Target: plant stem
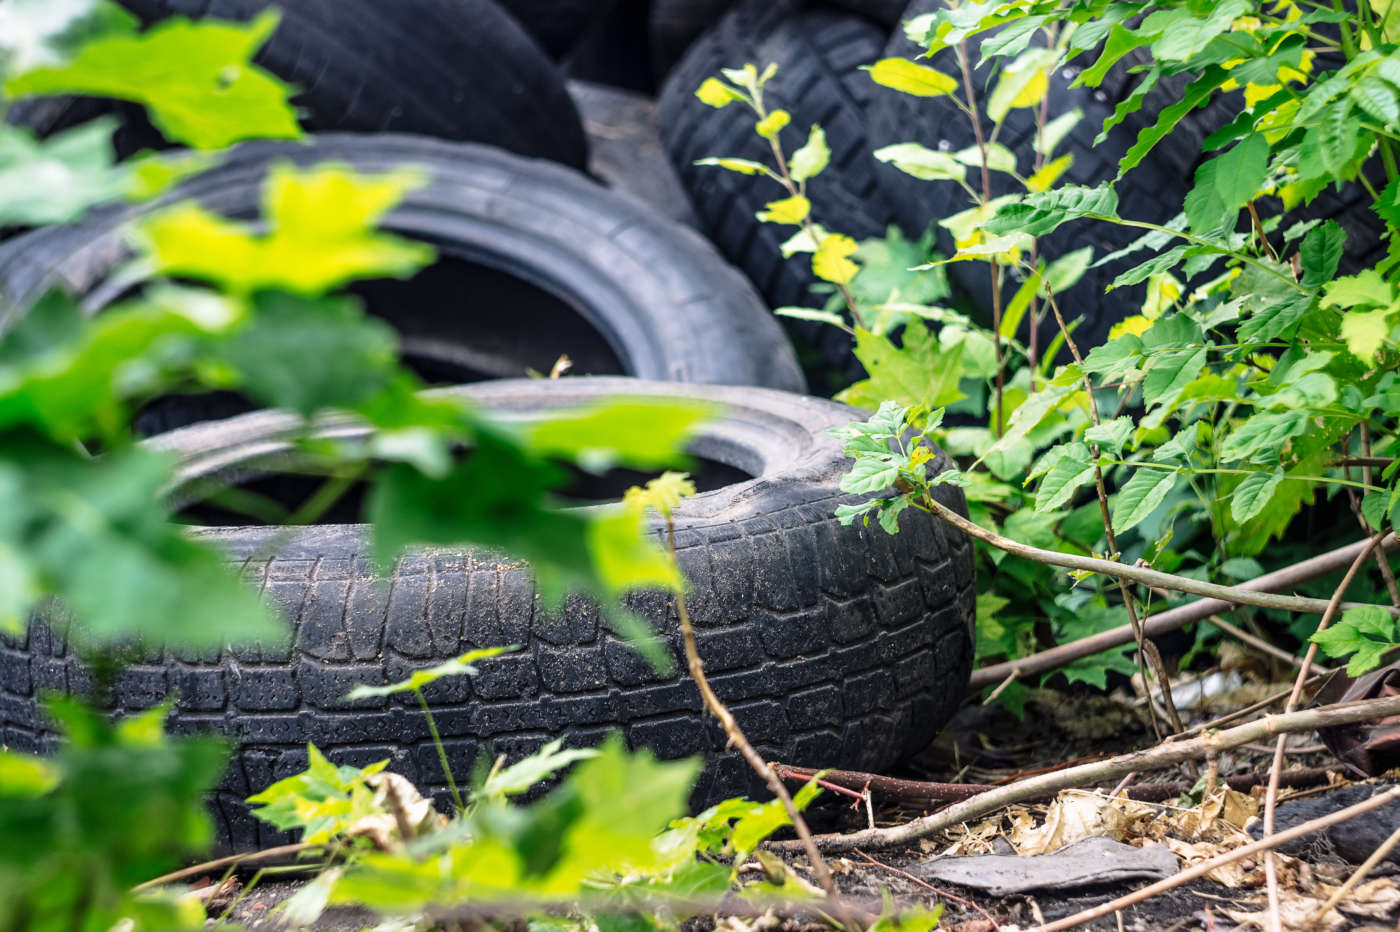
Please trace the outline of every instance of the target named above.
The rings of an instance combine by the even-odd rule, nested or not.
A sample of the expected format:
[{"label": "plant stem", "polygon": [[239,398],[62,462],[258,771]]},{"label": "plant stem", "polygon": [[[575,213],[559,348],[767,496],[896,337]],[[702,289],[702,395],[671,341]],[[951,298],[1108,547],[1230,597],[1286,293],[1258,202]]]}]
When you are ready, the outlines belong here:
[{"label": "plant stem", "polygon": [[1242,604],[1302,613],[1320,613],[1325,611],[1328,603],[1324,600],[1267,593],[1245,588],[1219,585],[1150,569],[1097,558],[1057,552],[1023,544],[982,528],[925,494],[915,501],[916,506],[959,528],[975,538],[1014,555],[1067,569],[1119,577],[1159,588],[1205,596],[1234,604]]},{"label": "plant stem", "polygon": [[[994,435],[1000,437],[1004,431],[1004,357],[1001,333],[1002,304],[1001,297],[1001,266],[995,257],[989,257],[989,271],[991,282],[992,312],[992,332],[994,347],[996,375],[993,428]],[[980,113],[974,88],[967,50],[967,45],[965,40],[954,47],[963,79],[964,90],[967,97],[967,109],[980,155],[980,168],[983,204],[991,200],[989,157],[987,144],[980,122]]]},{"label": "plant stem", "polygon": [[460,813],[465,807],[454,778],[441,737],[430,709],[420,687],[413,690],[424,713],[433,743],[438,755],[454,804]]},{"label": "plant stem", "polygon": [[[1251,634],[1221,618],[1216,614],[1212,614],[1207,617],[1208,622],[1239,641],[1296,668],[1300,668],[1302,664],[1301,659]],[[1315,667],[1319,673],[1332,673],[1331,668]]]},{"label": "plant stem", "polygon": [[[815,843],[812,833],[783,783],[748,741],[730,710],[714,692],[705,675],[683,590],[679,588],[676,593],[677,614],[689,671],[697,686],[706,707],[720,723],[728,739],[781,802],[790,819],[822,888],[833,902],[839,902],[839,894],[830,870]],[[673,519],[665,513],[668,552],[673,563],[678,566]]]},{"label": "plant stem", "polygon": [[[1336,613],[1347,590],[1362,566],[1385,537],[1385,533],[1376,533],[1355,557],[1330,599],[1318,625],[1317,633],[1326,630]],[[1276,741],[1263,814],[1263,836],[1266,841],[1273,832],[1280,776],[1284,767],[1286,736],[1280,735]],[[1282,932],[1282,921],[1275,861],[1271,852],[1266,854],[1264,863],[1269,906],[1268,924],[1276,932]],[[1318,649],[1317,642],[1310,642],[1296,677],[1285,708],[1285,714],[1294,712],[1302,695],[1303,687]]]},{"label": "plant stem", "polygon": [[201,863],[162,875],[132,887],[132,892],[137,892],[178,882],[205,874],[251,862],[270,859],[322,849],[326,846],[322,843],[295,843],[242,854],[233,855]]}]

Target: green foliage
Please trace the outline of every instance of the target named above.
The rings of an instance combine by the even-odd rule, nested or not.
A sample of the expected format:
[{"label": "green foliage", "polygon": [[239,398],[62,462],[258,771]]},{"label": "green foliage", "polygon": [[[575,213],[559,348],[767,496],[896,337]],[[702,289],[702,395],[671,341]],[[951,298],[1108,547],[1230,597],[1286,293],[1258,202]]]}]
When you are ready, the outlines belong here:
[{"label": "green foliage", "polygon": [[1400,647],[1400,622],[1384,609],[1377,606],[1360,606],[1346,611],[1338,623],[1324,630],[1314,633],[1310,638],[1328,657],[1339,658],[1350,656],[1346,671],[1349,676],[1359,676],[1382,665],[1389,654]]},{"label": "green foliage", "polygon": [[220,148],[246,138],[296,138],[301,133],[288,102],[289,87],[250,61],[277,27],[280,14],[267,10],[245,25],[211,20],[192,22],[179,17],[165,20],[139,33],[111,32],[90,38],[75,49],[69,59],[50,65],[31,60],[29,69],[10,71],[3,92],[13,97],[77,94],[122,98],[145,105],[153,124],[172,141],[208,149]]},{"label": "green foliage", "polygon": [[169,708],[164,706],[114,725],[74,700],[54,698],[47,707],[67,738],[51,762],[8,751],[0,752],[0,833],[6,841],[0,853],[0,922],[7,927],[52,932],[74,929],[96,932],[127,922],[135,932],[201,927],[203,908],[165,893],[132,893],[131,887],[180,865],[181,861],[204,851],[214,835],[204,800],[224,769],[228,749],[216,739],[166,739],[160,725]]}]

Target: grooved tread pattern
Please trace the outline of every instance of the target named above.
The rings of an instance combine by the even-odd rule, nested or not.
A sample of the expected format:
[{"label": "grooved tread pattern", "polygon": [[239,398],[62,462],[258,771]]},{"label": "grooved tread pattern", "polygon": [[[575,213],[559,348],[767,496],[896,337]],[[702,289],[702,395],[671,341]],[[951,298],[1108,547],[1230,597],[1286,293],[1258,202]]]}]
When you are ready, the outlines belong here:
[{"label": "grooved tread pattern", "polygon": [[221,165],[186,182],[166,197],[146,204],[114,206],[93,211],[79,223],[36,230],[0,245],[0,288],[15,306],[22,306],[42,288],[61,283],[91,306],[113,299],[109,280],[129,255],[122,233],[126,222],[178,200],[194,198],[224,215],[251,219],[260,210],[262,181],[269,165],[288,159],[303,165],[338,160],[370,173],[414,164],[429,176],[428,184],[411,192],[380,223],[385,230],[434,243],[442,251],[509,272],[562,297],[605,337],[630,374],[656,379],[803,389],[804,381],[786,336],[747,281],[696,232],[557,163],[522,158],[490,147],[393,134],[329,134],[305,143],[255,142],[232,148]]},{"label": "grooved tread pattern", "polygon": [[[662,140],[708,236],[746,274],[772,306],[819,306],[824,299],[809,291],[816,279],[803,255],[784,260],[779,247],[797,228],[761,223],[754,216],[768,202],[786,196],[785,189],[769,180],[692,163],[709,156],[736,157],[771,163],[773,157],[767,143],[754,133],[754,117],[749,108],[736,104],[717,111],[694,98],[695,88],[722,68],[776,62],[779,70],[765,87],[765,104],[787,110],[793,118],[779,137],[786,153],[805,143],[811,124],[821,124],[832,152],[829,166],[807,184],[815,222],[858,239],[884,235],[892,214],[876,183],[873,158],[863,125],[875,86],[859,68],[880,58],[885,31],[857,15],[807,8],[790,2],[743,2],[694,44],[664,82],[658,98]],[[850,337],[824,324],[796,321],[791,326],[813,342],[822,355],[840,367],[850,362]]]},{"label": "grooved tread pattern", "polygon": [[[1079,70],[1071,66],[1052,75],[1049,93],[1048,119],[1079,108],[1085,116],[1056,149],[1055,156],[1072,154],[1075,161],[1059,182],[1094,186],[1117,175],[1117,162],[1135,141],[1136,133],[1118,126],[1100,146],[1093,141],[1118,102],[1101,90],[1069,87]],[[881,87],[869,113],[868,131],[871,148],[912,140],[933,149],[954,152],[976,144],[970,119],[948,98],[917,98]],[[1087,272],[1076,286],[1056,297],[1068,323],[1083,317],[1075,339],[1086,347],[1100,344],[1113,324],[1139,309],[1145,289],[1144,284],[1104,291],[1116,277],[1143,257],[1131,257]],[[1117,184],[1121,216],[1160,224],[1178,213],[1191,180],[1190,168],[1152,155]],[[887,164],[876,164],[876,175],[895,208],[900,225],[911,235],[921,235],[929,224],[973,206],[966,192],[950,181],[920,181]],[[1140,232],[1103,223],[1078,221],[1039,239],[1043,256],[1050,259],[1092,244],[1096,259],[1135,240]],[[1010,110],[995,138],[1017,155],[1018,168],[1027,175],[1034,158],[1036,111],[1028,107]],[[983,262],[950,263],[949,277],[990,317],[992,292],[989,269]],[[883,55],[914,58],[924,51],[896,29]],[[994,85],[990,63],[973,71],[973,86],[981,105]],[[993,196],[1025,190],[1013,178],[993,171],[990,177]],[[958,74],[954,51],[944,50],[925,63],[946,73]],[[943,0],[916,0],[905,10],[905,19],[942,8]],[[938,226],[939,248],[950,255],[954,247],[948,231]],[[1058,329],[1051,316],[1042,327],[1042,347]],[[1008,301],[1018,283],[1010,280],[1002,285],[1003,298]],[[972,170],[968,178],[980,188],[980,173]],[[992,125],[984,115],[984,131],[990,136]],[[980,57],[975,47],[969,49],[973,61]]]},{"label": "grooved tread pattern", "polygon": [[[518,759],[558,736],[572,746],[596,744],[611,729],[666,758],[702,753],[711,759],[692,800],[699,804],[759,788],[740,757],[724,750],[724,734],[703,714],[695,685],[682,674],[658,676],[610,632],[592,603],[572,597],[556,615],[543,611],[526,567],[477,550],[440,549],[405,557],[384,585],[373,580],[362,526],[325,526],[298,531],[270,558],[265,547],[272,529],[223,529],[209,533],[292,624],[289,641],[204,655],[149,649],[115,684],[115,708],[125,714],[178,696],[169,724],[174,732],[217,731],[235,738],[239,748],[214,803],[221,839],[239,848],[277,844],[286,839],[250,817],[243,798],[305,767],[305,742],[313,742],[335,762],[362,765],[387,756],[390,766],[442,800],[445,783],[424,720],[412,696],[348,703],[343,698],[354,685],[392,682],[472,647],[515,644],[523,650],[481,664],[481,675],[441,681],[425,689],[455,773],[468,774],[478,752]],[[688,501],[677,513],[677,548],[706,670],[754,744],[770,760],[878,771],[927,745],[961,700],[972,663],[974,610],[973,557],[969,539],[921,511],[904,513],[899,534],[837,523],[833,508],[850,498],[835,489],[845,463],[834,440],[814,430],[809,456],[737,486]],[[36,621],[23,641],[0,640],[0,733],[6,746],[25,751],[49,751],[55,739],[36,711],[36,696],[46,690],[85,691],[89,675],[60,636]],[[799,412],[822,427],[855,413],[841,406],[765,390],[718,390],[750,399],[748,410]],[[673,657],[682,658],[674,601],[664,592],[640,592],[627,597],[627,606],[656,626]],[[949,506],[964,510],[961,491],[944,486],[939,494]],[[189,430],[193,434],[235,430],[236,420]],[[706,498],[730,503],[718,512],[704,509]]]},{"label": "grooved tread pattern", "polygon": [[[310,131],[344,130],[410,132],[456,140],[487,142],[524,155],[551,158],[581,169],[587,164],[584,130],[558,70],[524,29],[492,0],[293,0],[277,4],[283,15],[277,30],[255,57],[255,62],[300,89],[292,101],[303,110],[302,124]],[[147,24],[172,16],[205,17],[246,21],[271,5],[271,0],[120,0],[126,8]],[[46,134],[118,108],[112,101],[58,98],[21,102],[11,117]],[[150,125],[138,119],[118,137],[122,154],[166,144]],[[120,108],[128,114],[140,108]]]}]

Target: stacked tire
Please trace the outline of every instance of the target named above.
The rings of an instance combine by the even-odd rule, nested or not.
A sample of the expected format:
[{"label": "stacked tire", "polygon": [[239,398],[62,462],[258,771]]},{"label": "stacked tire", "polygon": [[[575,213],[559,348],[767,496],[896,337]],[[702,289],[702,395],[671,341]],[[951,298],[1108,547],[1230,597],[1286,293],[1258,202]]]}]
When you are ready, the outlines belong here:
[{"label": "stacked tire", "polygon": [[[609,21],[669,9],[665,2],[539,3],[532,0],[291,0],[257,63],[296,86],[307,143],[249,142],[154,202],[99,208],[73,224],[29,231],[0,244],[0,337],[47,288],[68,289],[92,315],[133,293],[126,230],[149,213],[188,199],[228,218],[255,221],[270,168],[335,161],[367,174],[415,165],[428,179],[381,220],[386,231],[433,244],[439,259],[412,279],[360,282],[351,290],[399,332],[403,359],[427,381],[507,418],[528,418],[618,395],[711,400],[721,412],[694,441],[702,493],[676,512],[677,546],[708,671],[755,744],[770,758],[808,765],[882,770],[926,746],[963,698],[974,645],[973,558],[969,542],[923,514],[903,516],[898,536],[835,520],[846,459],[829,430],[867,414],[805,395],[804,375],[764,296],[695,231],[634,196],[610,191],[585,174],[625,175],[591,160],[577,106],[607,96],[572,93],[564,79]],[[453,768],[466,774],[477,752],[524,756],[557,736],[584,746],[615,730],[666,758],[701,753],[710,760],[693,799],[698,804],[761,788],[703,713],[693,684],[680,674],[658,675],[609,630],[595,605],[573,598],[554,616],[540,612],[528,566],[467,547],[406,554],[384,587],[371,577],[364,524],[330,523],[299,529],[248,526],[243,517],[191,505],[184,513],[195,535],[221,547],[289,620],[288,642],[198,655],[149,644],[109,691],[113,711],[125,715],[171,699],[173,732],[220,731],[239,741],[234,763],[214,802],[222,842],[238,849],[285,840],[250,816],[244,798],[305,767],[307,741],[345,765],[382,759],[445,801],[443,776],[419,710],[392,700],[362,706],[343,698],[355,684],[384,684],[478,646],[522,644],[521,652],[483,664],[482,675],[434,684],[428,695]],[[227,394],[163,398],[141,413],[137,427],[178,462],[181,483],[226,482],[291,496],[300,421]],[[817,51],[788,69],[825,93],[847,93],[840,110],[813,119],[855,131],[870,91],[854,69],[882,46],[897,3],[848,0],[876,17],[783,7],[749,22],[779,47]],[[45,690],[85,691],[92,680],[64,627],[36,621],[23,639],[0,639],[0,743],[21,750],[52,750],[57,739],[39,708]],[[129,117],[116,141],[121,157],[167,144],[145,119],[103,100],[57,99],[22,103],[8,117],[44,135],[115,110]],[[250,20],[268,0],[120,0],[148,26],[174,14]],[[838,149],[831,196],[855,210],[879,193],[867,154],[854,144]],[[679,658],[675,604],[662,592],[637,592],[628,601]],[[313,427],[343,437],[366,428],[331,416]],[[806,285],[773,262],[769,275],[796,296]],[[568,356],[575,377],[529,380]],[[724,210],[743,212],[744,194],[724,191]],[[944,504],[966,511],[961,491],[943,486]],[[590,497],[617,497],[603,476]]]}]

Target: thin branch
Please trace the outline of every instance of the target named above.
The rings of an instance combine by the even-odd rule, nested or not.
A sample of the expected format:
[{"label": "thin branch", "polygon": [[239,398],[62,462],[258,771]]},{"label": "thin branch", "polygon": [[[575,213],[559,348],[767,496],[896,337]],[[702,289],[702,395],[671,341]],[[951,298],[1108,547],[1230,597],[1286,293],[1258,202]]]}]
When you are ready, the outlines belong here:
[{"label": "thin branch", "polygon": [[1400,828],[1398,828],[1377,848],[1366,859],[1352,874],[1342,886],[1338,888],[1309,920],[1307,925],[1321,925],[1323,919],[1328,912],[1338,905],[1345,896],[1400,843]]},{"label": "thin branch", "polygon": [[1255,855],[1261,852],[1270,852],[1279,845],[1305,836],[1351,819],[1400,799],[1400,787],[1331,814],[1301,824],[1287,831],[1253,842],[1201,863],[1134,892],[1037,928],[1036,932],[1061,932],[1119,911],[1206,875],[1223,866]]},{"label": "thin branch", "polygon": [[272,859],[319,849],[326,847],[325,843],[296,843],[266,849],[259,851],[233,855],[205,862],[168,873],[144,882],[132,888],[132,893],[174,883],[243,864]]},{"label": "thin branch", "polygon": [[993,929],[1000,929],[999,923],[988,912],[975,902],[958,896],[950,892],[935,886],[920,878],[903,870],[876,860],[865,852],[858,849],[854,852],[872,865],[883,869],[900,876],[932,892],[939,897],[954,902],[978,912],[990,923]]},{"label": "thin branch", "polygon": [[[1052,648],[1027,657],[981,668],[972,673],[970,688],[979,689],[1000,683],[1017,670],[1024,676],[1057,668],[1080,658],[1133,642],[1131,627],[1124,625],[1096,635]],[[1359,541],[1297,563],[1241,584],[1237,589],[1249,591],[1273,591],[1286,589],[1345,568],[1368,541]],[[1144,629],[1151,637],[1174,630],[1231,608],[1236,601],[1206,598],[1148,617]],[[1391,536],[1381,543],[1381,549],[1390,551],[1400,547],[1400,541]]]},{"label": "thin branch", "polygon": [[[1287,663],[1295,668],[1301,668],[1302,660],[1296,656],[1249,633],[1212,613],[1206,620],[1213,625],[1237,640],[1266,654]],[[1318,673],[1332,673],[1331,668],[1314,665]]]},{"label": "thin branch", "polygon": [[[1378,532],[1356,556],[1336,588],[1318,624],[1317,633],[1326,630],[1339,608],[1346,591],[1364,564],[1386,535]],[[1266,840],[1273,833],[1280,776],[1284,767],[1286,736],[1280,735],[1276,741],[1263,813],[1263,835]],[[1275,860],[1271,851],[1265,855],[1264,865],[1269,906],[1268,921],[1273,932],[1282,932],[1282,920]],[[1318,645],[1315,641],[1310,643],[1297,674],[1285,708],[1285,714],[1294,712],[1301,698],[1305,682],[1308,678],[1311,665],[1318,651]]]},{"label": "thin branch", "polygon": [[[856,847],[877,848],[907,844],[1014,803],[1063,790],[1117,779],[1129,773],[1166,769],[1188,761],[1205,759],[1208,755],[1280,734],[1311,731],[1323,727],[1367,721],[1400,713],[1400,696],[1319,707],[1283,715],[1268,716],[1227,730],[1176,741],[1100,761],[1083,764],[1020,780],[955,804],[940,811],[898,826],[852,833],[819,836],[816,840],[826,851],[850,851]],[[793,842],[773,843],[775,849],[794,850]]]},{"label": "thin branch", "polygon": [[[730,710],[714,692],[706,677],[683,591],[678,589],[676,594],[677,610],[689,672],[696,683],[706,707],[720,723],[730,743],[737,749],[751,767],[765,782],[772,793],[781,800],[812,866],[813,871],[831,902],[838,903],[840,895],[829,868],[816,845],[810,830],[783,783],[748,741]],[[666,518],[668,548],[672,561],[676,560],[674,524],[668,512]]]}]

